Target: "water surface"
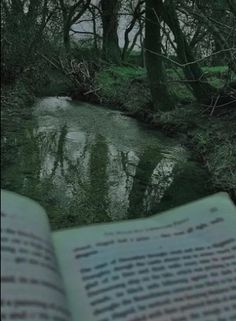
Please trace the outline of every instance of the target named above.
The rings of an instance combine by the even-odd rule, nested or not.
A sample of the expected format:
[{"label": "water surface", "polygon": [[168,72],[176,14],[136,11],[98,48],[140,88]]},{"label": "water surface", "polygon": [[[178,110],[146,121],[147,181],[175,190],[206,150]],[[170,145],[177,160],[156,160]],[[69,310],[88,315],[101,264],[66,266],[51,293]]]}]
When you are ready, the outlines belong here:
[{"label": "water surface", "polygon": [[189,153],[177,140],[168,138],[156,131],[150,129],[133,119],[127,117],[116,111],[84,103],[75,103],[64,97],[48,97],[40,100],[34,105],[32,119],[21,119],[14,130],[5,131],[3,140],[7,158],[3,165],[3,187],[28,196],[40,202],[47,210],[53,228],[58,228],[97,222],[103,222],[147,216],[152,214],[196,199],[208,193],[205,184],[207,177],[205,171],[197,164],[191,160]]}]

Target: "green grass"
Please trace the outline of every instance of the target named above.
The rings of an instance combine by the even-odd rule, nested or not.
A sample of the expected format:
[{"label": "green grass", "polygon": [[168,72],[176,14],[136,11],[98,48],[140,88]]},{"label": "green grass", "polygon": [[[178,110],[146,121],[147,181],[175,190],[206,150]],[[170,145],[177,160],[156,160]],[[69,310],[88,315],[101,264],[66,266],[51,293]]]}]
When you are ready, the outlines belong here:
[{"label": "green grass", "polygon": [[120,107],[130,111],[135,111],[139,109],[144,108],[149,103],[151,99],[147,81],[146,76],[145,70],[141,68],[123,67],[112,67],[102,71],[97,74],[96,81],[97,87],[100,88],[99,94],[101,98],[101,102],[107,104],[113,104],[120,106]]},{"label": "green grass", "polygon": [[[214,66],[212,67],[203,67],[202,69],[205,73],[208,80],[211,85],[219,89],[220,88],[224,86],[226,82],[228,70],[228,67],[226,66]],[[232,73],[230,81],[236,80],[236,74],[234,73]]]},{"label": "green grass", "polygon": [[146,75],[146,70],[140,67],[130,67],[114,66],[114,67],[107,69],[111,71],[110,72],[114,73],[115,76],[118,76],[124,79],[129,79],[138,77],[142,77]]},{"label": "green grass", "polygon": [[213,66],[209,67],[203,67],[202,70],[207,73],[215,74],[218,73],[218,74],[221,73],[226,73],[228,71],[228,67],[226,66]]},{"label": "green grass", "polygon": [[[145,68],[138,68],[115,66],[104,70],[98,73],[96,79],[97,87],[100,88],[100,95],[103,103],[116,104],[130,111],[136,111],[143,108],[150,103],[151,99],[149,87]],[[190,102],[194,100],[193,96],[190,89],[184,85],[176,81],[180,79],[181,71],[179,75],[176,71],[169,69],[167,72],[168,86],[171,86],[171,90],[176,102]]]},{"label": "green grass", "polygon": [[[113,66],[98,72],[96,79],[97,86],[100,90],[101,102],[109,104],[114,104],[121,106],[125,109],[133,111],[145,108],[145,105],[149,104],[151,99],[149,89],[146,71],[144,68],[138,67]],[[195,99],[189,86],[188,86],[178,81],[186,79],[185,78],[183,70],[179,68],[166,70],[167,86],[170,88],[176,102],[185,103],[190,103],[196,100]],[[221,88],[225,83],[225,79],[227,72],[227,66],[217,66],[213,67],[202,67],[207,77],[210,84],[217,88]]]}]

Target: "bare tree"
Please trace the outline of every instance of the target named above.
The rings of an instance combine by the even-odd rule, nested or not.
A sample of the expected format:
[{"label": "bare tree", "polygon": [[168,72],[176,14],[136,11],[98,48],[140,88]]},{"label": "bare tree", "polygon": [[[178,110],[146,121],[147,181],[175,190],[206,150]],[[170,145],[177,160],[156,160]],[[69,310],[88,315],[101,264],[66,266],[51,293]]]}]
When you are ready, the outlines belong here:
[{"label": "bare tree", "polygon": [[[144,24],[142,20],[141,22],[141,17],[143,16],[145,12],[144,7],[145,0],[138,0],[133,7],[132,2],[128,3],[131,10],[131,13],[127,15],[132,17],[131,18],[131,19],[128,26],[125,30],[124,35],[124,46],[122,52],[122,60],[125,60],[132,51],[136,43],[138,37],[142,34]],[[137,24],[138,24],[138,28],[136,33],[134,36],[132,42],[129,37],[129,36],[132,31]],[[130,44],[131,41],[131,46]]]},{"label": "bare tree", "polygon": [[54,2],[49,0],[38,1],[34,0],[27,1],[21,0],[12,1],[2,0],[1,3],[1,31],[3,36],[1,40],[1,51],[3,59],[2,60],[1,65],[5,80],[9,77],[9,81],[14,81],[17,76],[23,73],[26,67],[33,63],[36,58],[35,52],[41,48],[46,36],[46,28],[54,12]]},{"label": "bare tree", "polygon": [[103,53],[106,60],[112,62],[119,63],[121,58],[121,55],[119,45],[118,30],[117,32],[118,26],[118,13],[120,6],[120,0],[101,0],[102,23],[103,29]]},{"label": "bare tree", "polygon": [[91,0],[76,0],[73,4],[69,5],[67,0],[58,0],[61,9],[63,20],[63,38],[65,49],[70,52],[70,32],[72,25],[76,23],[83,15],[89,7]]},{"label": "bare tree", "polygon": [[175,38],[176,46],[176,50],[179,62],[183,65],[183,70],[186,77],[193,91],[194,95],[198,101],[203,102],[207,101],[216,91],[216,89],[210,85],[207,81],[203,71],[202,71],[200,66],[195,57],[183,31],[182,31],[177,14],[174,0],[166,0],[163,7],[163,18],[164,20],[171,30]]},{"label": "bare tree", "polygon": [[[235,58],[232,53],[229,49],[235,47],[235,43],[236,39],[235,34],[236,31],[234,22],[231,15],[232,11],[227,10],[227,4],[223,1],[219,1],[212,3],[210,0],[207,7],[206,7],[198,3],[193,7],[185,3],[181,3],[177,8],[179,12],[188,16],[192,16],[196,22],[196,26],[202,26],[203,29],[208,36],[209,41],[210,41],[214,44],[211,49],[208,41],[208,50],[213,50],[213,52],[222,52],[221,55],[212,55],[212,63],[217,65],[224,64],[230,64],[235,71],[236,69]],[[201,41],[201,47],[204,47],[204,45]]]},{"label": "bare tree", "polygon": [[163,5],[162,0],[146,0],[146,6],[145,29],[145,56],[147,72],[152,96],[154,110],[168,110],[173,108],[174,106],[167,89],[166,85],[164,68],[163,63],[161,39],[161,25]]}]

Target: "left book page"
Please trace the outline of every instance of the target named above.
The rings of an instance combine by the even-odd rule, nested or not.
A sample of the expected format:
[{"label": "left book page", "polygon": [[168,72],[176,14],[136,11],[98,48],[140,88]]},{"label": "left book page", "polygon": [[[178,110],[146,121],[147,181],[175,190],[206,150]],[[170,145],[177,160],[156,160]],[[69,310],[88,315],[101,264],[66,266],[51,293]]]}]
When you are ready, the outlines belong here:
[{"label": "left book page", "polygon": [[58,267],[51,238],[51,234],[47,216],[43,208],[29,199],[11,192],[1,191],[1,320],[6,321],[16,320],[33,321],[67,321],[71,320],[67,306],[63,283]]}]

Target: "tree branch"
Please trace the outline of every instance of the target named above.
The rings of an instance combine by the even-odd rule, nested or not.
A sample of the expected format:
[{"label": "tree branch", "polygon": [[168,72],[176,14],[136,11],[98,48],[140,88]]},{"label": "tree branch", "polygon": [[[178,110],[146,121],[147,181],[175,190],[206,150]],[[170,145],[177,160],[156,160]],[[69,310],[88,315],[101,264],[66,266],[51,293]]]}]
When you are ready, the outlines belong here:
[{"label": "tree branch", "polygon": [[179,63],[172,59],[168,57],[158,53],[148,49],[147,50],[144,46],[144,50],[149,52],[158,56],[160,56],[177,66],[181,68],[183,68],[190,65],[201,62],[213,56],[220,54],[224,52],[232,52],[236,54],[236,48],[233,48],[223,49],[219,51],[212,53],[211,54],[199,59],[197,59],[194,61],[183,64]]}]

